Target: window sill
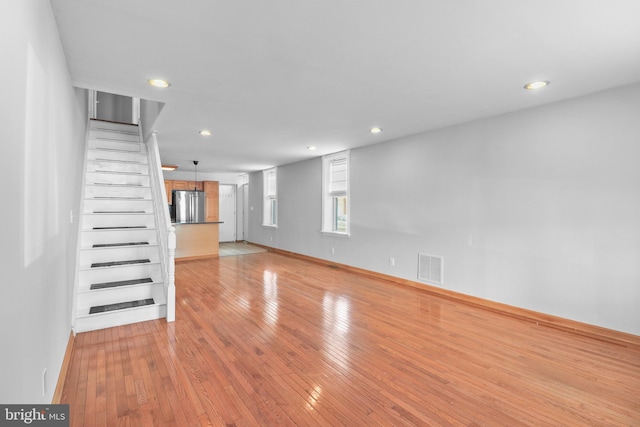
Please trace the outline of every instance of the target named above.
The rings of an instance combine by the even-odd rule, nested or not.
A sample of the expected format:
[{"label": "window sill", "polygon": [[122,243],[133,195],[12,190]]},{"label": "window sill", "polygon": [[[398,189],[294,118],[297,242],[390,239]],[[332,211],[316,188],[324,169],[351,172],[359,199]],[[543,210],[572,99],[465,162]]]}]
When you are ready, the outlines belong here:
[{"label": "window sill", "polygon": [[350,237],[350,233],[346,232],[327,231],[323,230],[320,232],[324,235],[327,235],[341,237],[346,237],[346,238]]},{"label": "window sill", "polygon": [[277,224],[273,225],[269,224],[262,224],[263,227],[273,228],[277,228]]}]

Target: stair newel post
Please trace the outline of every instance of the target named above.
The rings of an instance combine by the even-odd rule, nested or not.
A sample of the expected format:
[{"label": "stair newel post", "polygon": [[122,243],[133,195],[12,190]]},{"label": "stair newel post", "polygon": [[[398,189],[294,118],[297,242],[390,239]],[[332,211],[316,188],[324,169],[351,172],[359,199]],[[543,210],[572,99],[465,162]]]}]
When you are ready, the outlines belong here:
[{"label": "stair newel post", "polygon": [[175,321],[175,256],[176,242],[175,227],[170,225],[168,235],[168,254],[167,301],[167,321],[171,322]]}]

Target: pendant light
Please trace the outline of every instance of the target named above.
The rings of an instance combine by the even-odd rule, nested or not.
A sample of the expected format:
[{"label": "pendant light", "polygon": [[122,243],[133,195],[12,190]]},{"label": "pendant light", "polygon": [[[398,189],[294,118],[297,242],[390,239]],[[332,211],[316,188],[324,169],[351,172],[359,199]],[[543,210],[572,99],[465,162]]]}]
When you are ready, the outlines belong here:
[{"label": "pendant light", "polygon": [[193,163],[195,167],[194,178],[194,191],[197,191],[197,166],[199,162],[200,161],[194,160]]}]

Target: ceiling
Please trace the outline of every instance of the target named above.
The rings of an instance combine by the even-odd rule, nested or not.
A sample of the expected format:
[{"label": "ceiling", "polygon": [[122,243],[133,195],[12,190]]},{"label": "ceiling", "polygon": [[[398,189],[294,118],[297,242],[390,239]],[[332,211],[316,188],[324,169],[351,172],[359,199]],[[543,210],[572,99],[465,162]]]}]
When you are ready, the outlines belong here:
[{"label": "ceiling", "polygon": [[[167,103],[156,124],[163,163],[177,164],[183,170],[193,170],[192,160],[199,160],[198,172],[240,174],[487,117],[520,110],[640,81],[640,0],[540,0],[533,2],[506,0],[173,0],[51,0],[73,81],[76,86]],[[538,91],[523,90],[524,83],[546,79],[552,84]],[[159,76],[171,82],[168,89],[152,88],[146,81]],[[198,130],[211,129],[211,137],[201,137]],[[368,130],[375,126],[384,130],[375,136]]]}]

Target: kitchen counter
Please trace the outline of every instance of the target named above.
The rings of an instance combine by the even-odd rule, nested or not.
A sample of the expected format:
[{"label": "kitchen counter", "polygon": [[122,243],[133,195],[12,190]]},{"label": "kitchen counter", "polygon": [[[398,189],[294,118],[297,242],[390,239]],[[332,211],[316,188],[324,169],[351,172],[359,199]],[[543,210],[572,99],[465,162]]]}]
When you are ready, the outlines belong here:
[{"label": "kitchen counter", "polygon": [[211,258],[219,256],[219,225],[221,221],[208,222],[171,223],[175,226],[176,242],[176,250],[175,255],[176,261],[184,261],[198,259]]}]

